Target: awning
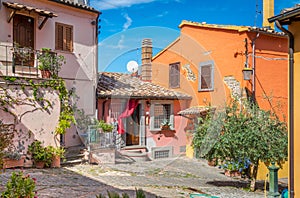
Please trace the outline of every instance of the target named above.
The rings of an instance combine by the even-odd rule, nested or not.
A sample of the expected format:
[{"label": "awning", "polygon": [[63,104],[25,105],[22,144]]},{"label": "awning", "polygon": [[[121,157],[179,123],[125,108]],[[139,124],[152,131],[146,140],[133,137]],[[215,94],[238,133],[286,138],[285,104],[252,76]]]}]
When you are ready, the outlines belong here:
[{"label": "awning", "polygon": [[208,114],[206,113],[210,110],[214,110],[213,111],[217,108],[214,107],[202,106],[194,106],[190,107],[184,110],[178,112],[178,115],[184,116],[191,115],[203,115]]},{"label": "awning", "polygon": [[45,17],[44,19],[39,26],[39,29],[43,29],[42,28],[48,19],[49,18],[55,17],[59,16],[53,13],[53,12],[42,9],[37,8],[30,6],[24,5],[24,4],[8,2],[3,2],[2,4],[6,7],[12,9],[12,11],[9,16],[7,21],[8,21],[9,24],[12,18],[13,18],[17,11],[23,11],[34,12],[40,15],[41,16]]}]

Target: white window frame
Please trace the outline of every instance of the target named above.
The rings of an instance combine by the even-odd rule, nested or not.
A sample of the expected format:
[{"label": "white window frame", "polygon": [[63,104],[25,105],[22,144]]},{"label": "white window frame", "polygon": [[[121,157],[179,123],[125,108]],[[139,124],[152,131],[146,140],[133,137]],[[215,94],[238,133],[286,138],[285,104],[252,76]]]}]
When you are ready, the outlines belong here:
[{"label": "white window frame", "polygon": [[150,113],[150,131],[159,131],[161,130],[160,126],[159,128],[155,128],[154,125],[155,122],[154,121],[155,118],[154,113],[154,108],[156,104],[162,105],[166,104],[170,104],[170,116],[169,120],[171,125],[170,129],[173,130],[174,128],[174,102],[169,100],[157,100],[159,101],[155,101],[151,102]]}]

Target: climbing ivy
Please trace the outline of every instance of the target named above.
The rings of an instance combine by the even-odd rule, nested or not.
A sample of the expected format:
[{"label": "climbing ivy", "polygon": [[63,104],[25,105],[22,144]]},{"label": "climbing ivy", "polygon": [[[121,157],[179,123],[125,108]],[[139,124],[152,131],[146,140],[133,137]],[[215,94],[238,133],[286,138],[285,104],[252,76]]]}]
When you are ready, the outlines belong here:
[{"label": "climbing ivy", "polygon": [[[44,94],[42,92],[42,88],[49,88],[54,90],[58,92],[59,100],[60,98],[61,109],[59,118],[59,122],[54,133],[59,134],[64,134],[67,128],[70,128],[72,123],[76,123],[74,116],[73,108],[70,102],[70,93],[66,88],[64,80],[61,78],[52,79],[48,80],[36,80],[25,78],[9,77],[5,77],[2,79],[6,80],[6,85],[19,85],[24,92],[26,86],[31,87],[32,90],[33,100],[41,104],[41,110],[47,110],[53,106],[50,101],[44,98]],[[8,92],[9,88],[3,87],[5,86],[0,86],[2,93],[0,96],[0,101],[1,109],[6,112],[11,113],[16,119],[16,115],[9,111],[9,107],[12,107],[16,105],[25,105],[23,104],[34,106],[32,102],[32,98],[27,98],[26,100],[22,100],[12,97]]]}]

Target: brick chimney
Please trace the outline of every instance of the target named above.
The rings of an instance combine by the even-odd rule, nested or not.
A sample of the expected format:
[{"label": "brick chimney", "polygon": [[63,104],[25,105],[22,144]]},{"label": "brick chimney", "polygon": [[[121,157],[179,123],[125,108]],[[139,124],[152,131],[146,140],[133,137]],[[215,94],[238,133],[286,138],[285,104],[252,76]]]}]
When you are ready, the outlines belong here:
[{"label": "brick chimney", "polygon": [[270,23],[268,22],[268,18],[272,17],[273,15],[274,17],[274,0],[263,0],[263,25],[261,26],[265,27],[269,27],[273,29],[274,29],[274,23]]},{"label": "brick chimney", "polygon": [[150,39],[143,39],[142,42],[142,52],[141,56],[142,60],[141,71],[141,80],[146,81],[147,81],[151,82],[152,78],[152,62],[151,64],[152,56],[152,40]]}]

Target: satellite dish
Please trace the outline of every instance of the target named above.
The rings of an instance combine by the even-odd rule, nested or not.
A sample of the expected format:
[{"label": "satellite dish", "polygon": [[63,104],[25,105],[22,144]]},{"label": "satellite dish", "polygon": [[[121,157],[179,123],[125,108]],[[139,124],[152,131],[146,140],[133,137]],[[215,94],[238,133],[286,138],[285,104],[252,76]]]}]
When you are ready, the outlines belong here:
[{"label": "satellite dish", "polygon": [[135,61],[129,61],[127,64],[127,70],[132,73],[136,73],[134,72],[138,71],[138,63]]}]

